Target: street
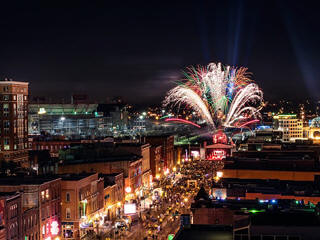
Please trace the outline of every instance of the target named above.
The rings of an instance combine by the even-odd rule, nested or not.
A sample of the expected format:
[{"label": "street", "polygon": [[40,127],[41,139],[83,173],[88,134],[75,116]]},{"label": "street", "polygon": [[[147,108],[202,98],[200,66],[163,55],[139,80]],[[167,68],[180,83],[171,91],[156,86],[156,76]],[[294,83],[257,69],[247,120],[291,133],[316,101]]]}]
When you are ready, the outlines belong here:
[{"label": "street", "polygon": [[201,184],[207,188],[212,178],[212,171],[208,169],[207,163],[202,161],[189,162],[189,161],[181,165],[174,173],[168,174],[157,183],[156,187],[160,187],[163,191],[162,195],[158,202],[152,206],[152,208],[141,213],[141,217],[138,223],[132,226],[130,230],[120,239],[132,239],[136,240],[145,239],[154,239],[163,240],[168,239],[168,234],[174,234],[180,229],[180,214],[190,214],[190,206]]}]

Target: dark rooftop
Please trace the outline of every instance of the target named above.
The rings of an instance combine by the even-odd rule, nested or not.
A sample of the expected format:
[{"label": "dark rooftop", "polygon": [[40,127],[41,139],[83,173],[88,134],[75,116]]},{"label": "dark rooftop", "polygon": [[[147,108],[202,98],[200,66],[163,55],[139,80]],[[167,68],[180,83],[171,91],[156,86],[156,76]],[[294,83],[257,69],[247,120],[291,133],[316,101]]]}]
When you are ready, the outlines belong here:
[{"label": "dark rooftop", "polygon": [[279,211],[275,212],[267,211],[269,212],[264,212],[257,214],[255,214],[251,215],[251,225],[262,225],[283,226],[320,226],[320,218],[313,213],[311,212],[281,212]]},{"label": "dark rooftop", "polygon": [[14,196],[18,194],[15,190],[14,192],[0,192],[0,197],[10,197]]},{"label": "dark rooftop", "polygon": [[9,176],[11,177],[0,177],[0,185],[39,185],[55,180],[60,179],[59,177],[55,176],[17,176],[13,177]]},{"label": "dark rooftop", "polygon": [[193,224],[188,228],[186,228],[180,229],[174,238],[174,240],[196,240],[194,239],[201,240],[232,240],[233,238],[233,230],[231,226],[219,225],[199,225]]},{"label": "dark rooftop", "polygon": [[78,181],[80,180],[88,177],[95,174],[96,173],[81,173],[77,174],[71,173],[73,174],[64,174],[58,175],[62,180],[69,181]]},{"label": "dark rooftop", "polygon": [[314,160],[283,160],[271,159],[273,160],[267,159],[258,159],[238,158],[236,159],[227,159],[227,161],[224,168],[227,169],[241,169],[264,170],[268,170],[291,171],[320,171],[320,167],[316,165]]}]

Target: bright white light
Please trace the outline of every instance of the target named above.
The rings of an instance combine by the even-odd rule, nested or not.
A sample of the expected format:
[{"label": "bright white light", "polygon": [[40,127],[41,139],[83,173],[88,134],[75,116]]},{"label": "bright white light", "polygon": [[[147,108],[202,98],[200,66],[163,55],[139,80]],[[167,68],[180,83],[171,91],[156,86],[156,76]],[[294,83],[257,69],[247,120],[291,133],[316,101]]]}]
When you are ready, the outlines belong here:
[{"label": "bright white light", "polygon": [[126,193],[131,193],[132,190],[130,186],[129,186],[125,188]]},{"label": "bright white light", "polygon": [[62,121],[64,121],[66,119],[63,115],[60,119]]},{"label": "bright white light", "polygon": [[223,176],[223,172],[219,171],[217,173],[217,177],[221,178]]},{"label": "bright white light", "polygon": [[136,204],[132,203],[132,204],[127,203],[125,204],[124,205],[124,214],[135,214],[136,212]]},{"label": "bright white light", "polygon": [[45,114],[46,112],[45,108],[40,108],[38,112],[38,114]]}]

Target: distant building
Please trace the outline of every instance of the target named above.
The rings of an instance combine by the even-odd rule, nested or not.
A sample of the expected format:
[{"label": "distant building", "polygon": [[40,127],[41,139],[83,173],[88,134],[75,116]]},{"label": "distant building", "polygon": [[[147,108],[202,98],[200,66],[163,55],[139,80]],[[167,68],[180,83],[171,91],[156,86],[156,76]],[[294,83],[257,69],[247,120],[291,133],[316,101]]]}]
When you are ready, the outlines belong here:
[{"label": "distant building", "polygon": [[279,130],[283,131],[282,141],[285,142],[293,142],[298,139],[303,139],[303,121],[300,119],[298,119],[296,114],[281,114],[273,117],[273,127],[275,130]]},{"label": "distant building", "polygon": [[164,162],[164,167],[167,168],[172,169],[176,164],[176,160],[174,157],[174,136],[172,135],[162,135],[164,136],[158,135],[160,136],[149,136],[145,137],[145,142],[149,143],[152,146],[156,146],[161,145],[162,155],[163,156],[161,156]]},{"label": "distant building", "polygon": [[27,154],[28,146],[28,82],[21,82],[5,80],[0,82],[0,99],[1,107],[0,114],[1,112],[0,123],[1,136],[0,151],[0,158],[6,161],[13,161],[21,163],[23,167],[27,164],[28,158],[28,152]]},{"label": "distant building", "polygon": [[46,134],[58,136],[64,136],[68,138],[74,138],[78,139],[83,138],[92,138],[107,135],[105,119],[102,118],[97,111],[97,104],[86,104],[82,103],[76,104],[51,104],[33,103],[29,105],[29,135],[35,135]]}]

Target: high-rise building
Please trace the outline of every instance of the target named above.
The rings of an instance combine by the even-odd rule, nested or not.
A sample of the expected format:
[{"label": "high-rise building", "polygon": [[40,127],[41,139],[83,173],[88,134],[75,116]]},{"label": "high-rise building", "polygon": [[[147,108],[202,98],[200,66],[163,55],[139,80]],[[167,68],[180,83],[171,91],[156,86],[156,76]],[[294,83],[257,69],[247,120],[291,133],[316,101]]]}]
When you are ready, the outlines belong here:
[{"label": "high-rise building", "polygon": [[28,161],[28,110],[28,82],[23,82],[11,81],[6,79],[1,81],[0,82],[0,134],[1,138],[0,147],[0,159],[2,160],[19,162],[22,166],[26,166]]},{"label": "high-rise building", "polygon": [[300,119],[298,119],[296,114],[280,114],[273,117],[273,127],[274,129],[283,131],[283,135],[282,140],[284,142],[294,141],[297,139],[303,139],[303,121]]}]

